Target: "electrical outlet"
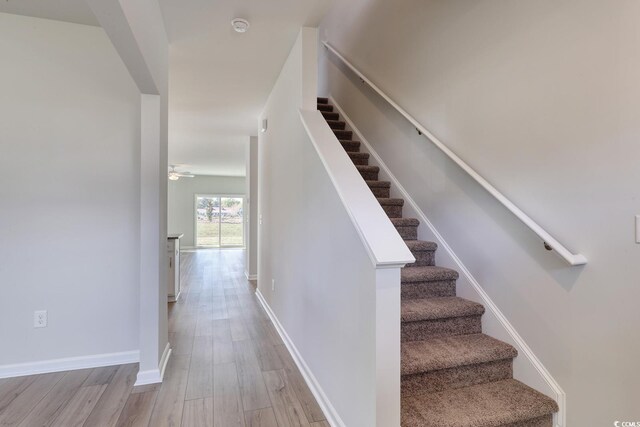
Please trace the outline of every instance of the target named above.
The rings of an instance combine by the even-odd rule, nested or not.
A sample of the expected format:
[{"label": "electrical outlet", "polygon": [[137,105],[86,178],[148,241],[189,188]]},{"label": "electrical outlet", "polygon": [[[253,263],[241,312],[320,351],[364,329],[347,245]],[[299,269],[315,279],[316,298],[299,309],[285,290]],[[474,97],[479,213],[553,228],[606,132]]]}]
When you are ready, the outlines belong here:
[{"label": "electrical outlet", "polygon": [[272,291],[275,291],[275,279],[272,279]]},{"label": "electrical outlet", "polygon": [[40,311],[35,311],[34,314],[34,328],[43,328],[47,326],[48,320],[47,312],[46,310],[42,310]]}]

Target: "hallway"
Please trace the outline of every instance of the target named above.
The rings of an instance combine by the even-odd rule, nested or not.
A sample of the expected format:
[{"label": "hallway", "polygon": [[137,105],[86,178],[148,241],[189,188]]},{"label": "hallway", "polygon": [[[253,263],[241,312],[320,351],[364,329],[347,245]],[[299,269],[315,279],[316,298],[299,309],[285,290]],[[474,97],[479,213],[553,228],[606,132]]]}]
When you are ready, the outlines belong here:
[{"label": "hallway", "polygon": [[154,426],[277,427],[300,426],[328,427],[323,414],[280,338],[254,295],[254,287],[244,277],[244,250],[201,250],[182,253],[181,270],[183,290],[178,302],[169,306],[169,338],[173,350],[162,385],[133,387],[138,365],[90,369],[0,380],[0,426],[34,425],[75,426]]},{"label": "hallway", "polygon": [[[183,293],[177,303],[171,305],[169,317],[170,339],[173,351],[165,385],[159,390],[151,425],[162,425],[177,413],[183,412],[183,426],[199,425],[232,426],[240,425],[255,426],[300,426],[328,427],[321,411],[284,345],[254,294],[255,288],[244,277],[244,250],[214,250],[186,252],[182,254],[182,272]],[[180,411],[181,402],[176,402],[174,408],[170,408],[177,395],[184,395],[184,410]],[[213,413],[213,423],[205,421]]]}]

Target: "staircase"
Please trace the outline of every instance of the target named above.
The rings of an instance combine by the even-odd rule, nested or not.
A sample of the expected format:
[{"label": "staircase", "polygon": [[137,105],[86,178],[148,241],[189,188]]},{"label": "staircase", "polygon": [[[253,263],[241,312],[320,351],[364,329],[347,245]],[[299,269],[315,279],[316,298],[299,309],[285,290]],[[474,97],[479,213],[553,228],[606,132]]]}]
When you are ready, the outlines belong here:
[{"label": "staircase", "polygon": [[418,219],[403,217],[403,199],[390,197],[390,182],[378,180],[379,167],[369,165],[369,153],[360,153],[360,142],[353,140],[353,136],[326,98],[319,98],[317,106],[367,184],[415,257],[415,263],[407,265],[401,272],[401,318],[402,362],[401,367],[402,427],[552,427],[552,416],[559,408],[554,400],[513,379],[512,363],[518,352],[512,346],[483,334],[481,320],[484,310],[483,305],[456,297],[457,271],[435,266],[436,243],[417,240]]}]

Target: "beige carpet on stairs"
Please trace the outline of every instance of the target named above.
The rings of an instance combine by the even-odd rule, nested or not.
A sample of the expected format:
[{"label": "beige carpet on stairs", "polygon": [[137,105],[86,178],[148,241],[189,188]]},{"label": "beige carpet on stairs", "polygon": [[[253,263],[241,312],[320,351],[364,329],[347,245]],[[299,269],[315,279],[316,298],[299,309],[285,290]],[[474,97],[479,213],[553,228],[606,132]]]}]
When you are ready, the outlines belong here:
[{"label": "beige carpet on stairs", "polygon": [[360,142],[353,140],[353,133],[340,118],[326,98],[318,98],[318,107],[341,144],[415,257],[416,262],[403,268],[401,273],[402,299],[401,317],[402,363],[401,371],[402,427],[552,427],[552,416],[558,409],[556,402],[513,378],[513,360],[518,354],[511,345],[482,334],[483,305],[456,297],[456,281],[459,275],[456,271],[434,265],[437,243],[417,240],[419,223],[416,218],[403,218],[404,199],[391,198],[391,182],[379,180],[379,167],[369,164],[369,154],[360,152]]}]

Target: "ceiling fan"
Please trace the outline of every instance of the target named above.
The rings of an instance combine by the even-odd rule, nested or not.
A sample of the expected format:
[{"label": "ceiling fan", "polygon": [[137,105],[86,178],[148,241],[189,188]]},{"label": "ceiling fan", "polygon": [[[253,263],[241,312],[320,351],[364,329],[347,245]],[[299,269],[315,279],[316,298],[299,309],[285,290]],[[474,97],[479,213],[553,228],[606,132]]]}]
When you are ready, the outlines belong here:
[{"label": "ceiling fan", "polygon": [[170,169],[168,173],[168,176],[169,180],[176,181],[180,179],[178,178],[192,178],[195,176],[189,172],[179,172],[175,170],[176,166],[172,165],[170,165]]}]

